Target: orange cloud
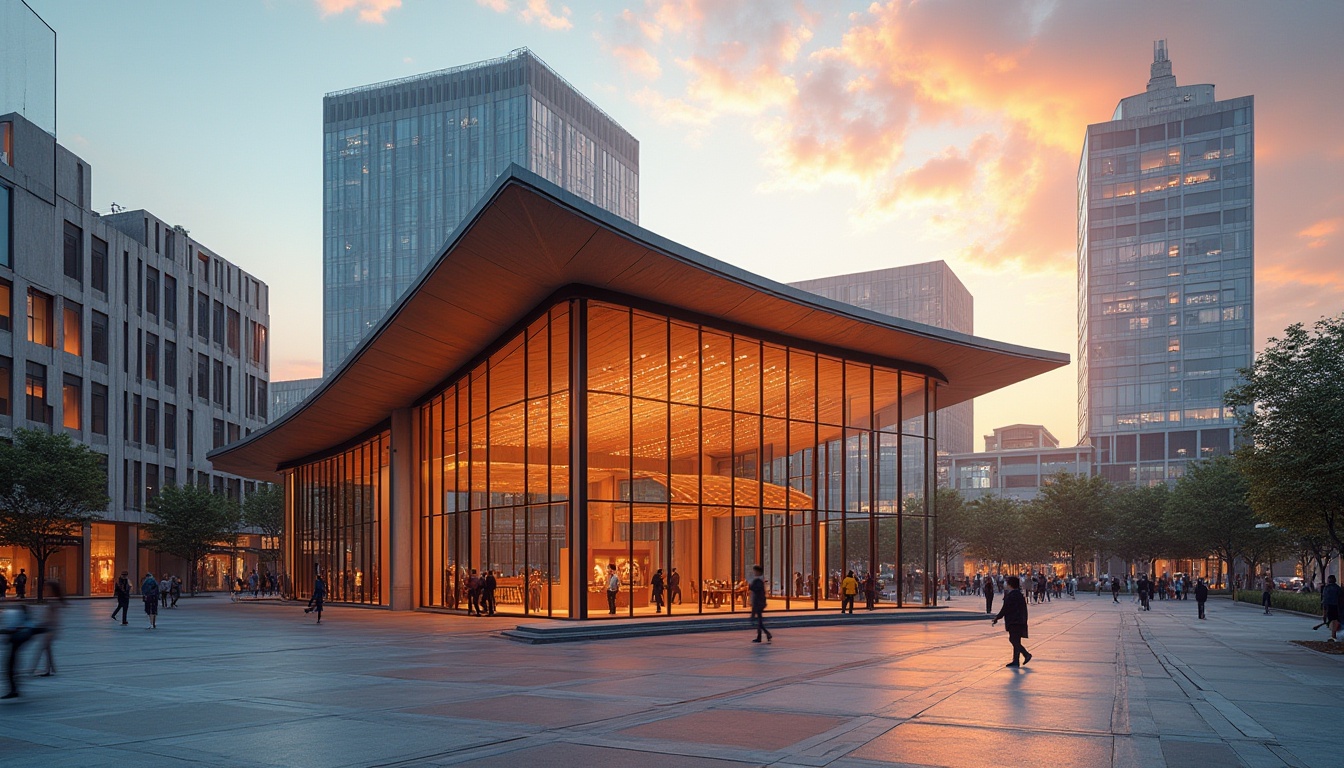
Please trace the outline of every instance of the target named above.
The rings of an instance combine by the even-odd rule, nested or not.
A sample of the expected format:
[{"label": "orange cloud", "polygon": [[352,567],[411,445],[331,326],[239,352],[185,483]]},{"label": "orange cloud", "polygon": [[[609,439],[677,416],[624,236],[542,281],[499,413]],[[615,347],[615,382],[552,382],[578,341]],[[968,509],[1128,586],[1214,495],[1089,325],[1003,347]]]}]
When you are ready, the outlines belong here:
[{"label": "orange cloud", "polygon": [[643,47],[631,45],[619,45],[609,49],[611,54],[619,61],[624,69],[646,79],[652,80],[658,78],[662,72],[661,66],[656,56]]},{"label": "orange cloud", "polygon": [[1307,248],[1319,248],[1326,245],[1330,235],[1334,234],[1339,228],[1344,219],[1337,217],[1331,219],[1321,220],[1298,232],[1298,237],[1307,240]]},{"label": "orange cloud", "polygon": [[334,15],[340,15],[353,9],[357,12],[359,20],[368,23],[382,24],[386,22],[385,15],[388,11],[401,7],[403,0],[315,0],[323,17]]},{"label": "orange cloud", "polygon": [[531,23],[535,22],[547,28],[555,30],[569,30],[573,25],[569,18],[571,14],[570,8],[566,6],[560,6],[558,13],[552,9],[549,0],[527,0],[526,5],[519,13],[519,17],[526,23]]}]

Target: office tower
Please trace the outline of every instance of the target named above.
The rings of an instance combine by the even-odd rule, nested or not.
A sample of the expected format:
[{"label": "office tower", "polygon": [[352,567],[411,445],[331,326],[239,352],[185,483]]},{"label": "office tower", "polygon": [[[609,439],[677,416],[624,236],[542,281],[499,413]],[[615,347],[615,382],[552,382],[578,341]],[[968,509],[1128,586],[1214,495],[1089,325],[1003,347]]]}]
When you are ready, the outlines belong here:
[{"label": "office tower", "polygon": [[[98,453],[106,464],[109,505],[102,518],[48,561],[46,573],[73,594],[111,594],[119,572],[191,575],[189,564],[145,547],[146,508],[164,486],[198,484],[240,501],[256,483],[211,469],[206,452],[237,440],[267,424],[269,291],[263,282],[196,242],[186,230],[140,209],[101,216],[90,209],[92,169],[41,127],[13,112],[0,117],[0,298],[0,432],[31,428],[67,435]],[[197,575],[197,588],[219,588],[239,563],[256,563],[255,536],[244,536],[237,551],[248,556],[212,551]],[[25,549],[0,545],[0,568],[9,578],[21,567],[34,574],[35,563]]]},{"label": "office tower", "polygon": [[1147,484],[1177,479],[1189,460],[1226,453],[1232,448],[1234,418],[1221,399],[1251,360],[1253,335],[1253,96],[1216,101],[1212,84],[1177,86],[1164,41],[1158,41],[1146,92],[1121,100],[1111,120],[1087,127],[1078,176],[1079,440],[1097,447],[1101,474],[1114,482]]},{"label": "office tower", "polygon": [[624,219],[638,222],[638,141],[526,48],[498,59],[327,94],[323,102],[324,236],[324,373],[330,373],[442,249],[453,230],[475,206],[500,173],[513,162]]},{"label": "office tower", "polygon": [[[944,261],[925,263],[821,278],[790,283],[794,287],[875,312],[967,334],[973,334],[973,297]],[[973,401],[968,401],[937,411],[939,453],[970,453],[973,449]]]}]

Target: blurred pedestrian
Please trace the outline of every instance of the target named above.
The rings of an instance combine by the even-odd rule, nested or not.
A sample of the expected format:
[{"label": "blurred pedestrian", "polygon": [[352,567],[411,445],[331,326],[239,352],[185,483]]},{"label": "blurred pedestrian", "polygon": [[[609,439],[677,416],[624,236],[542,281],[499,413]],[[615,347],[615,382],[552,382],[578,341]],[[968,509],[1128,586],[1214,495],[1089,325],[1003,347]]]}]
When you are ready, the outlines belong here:
[{"label": "blurred pedestrian", "polygon": [[992,626],[1003,618],[1013,650],[1013,660],[1004,666],[1015,668],[1027,663],[1034,657],[1022,645],[1021,640],[1028,637],[1028,609],[1026,600],[1020,589],[1020,582],[1017,576],[1009,576],[1007,580],[1008,590],[1004,596],[1002,607],[992,621]]},{"label": "blurred pedestrian", "polygon": [[1198,618],[1202,620],[1206,619],[1205,611],[1209,590],[1207,585],[1201,577],[1194,590],[1197,603],[1198,613]]},{"label": "blurred pedestrian", "polygon": [[1113,602],[1119,604],[1118,596],[1120,592],[1120,581],[1118,577],[1111,577],[1111,593],[1113,598]]},{"label": "blurred pedestrian", "polygon": [[149,618],[149,624],[148,629],[155,629],[160,599],[159,582],[152,573],[147,573],[141,585],[141,589],[145,612]]},{"label": "blurred pedestrian", "polygon": [[127,614],[131,592],[131,585],[128,578],[128,571],[123,571],[117,581],[114,587],[114,595],[117,605],[111,616],[115,621],[119,612],[121,615],[121,623],[125,626],[128,622]]},{"label": "blurred pedestrian", "polygon": [[11,699],[19,696],[16,673],[18,660],[22,647],[33,637],[42,631],[35,625],[26,605],[20,604],[0,611],[0,633],[4,634],[7,640],[6,671],[9,688],[7,693],[1,698]]},{"label": "blurred pedestrian", "polygon": [[668,577],[668,597],[667,601],[669,610],[672,603],[676,601],[677,605],[682,603],[681,575],[674,566],[672,567]]},{"label": "blurred pedestrian", "polygon": [[763,632],[767,643],[771,643],[773,638],[772,633],[764,627],[763,614],[766,607],[766,593],[763,575],[763,567],[758,564],[752,566],[753,575],[749,585],[751,616],[756,626],[757,636],[752,642],[760,643]]},{"label": "blurred pedestrian", "polygon": [[1320,591],[1322,604],[1323,622],[1330,630],[1329,642],[1336,642],[1341,623],[1341,617],[1344,613],[1344,591],[1337,582],[1336,575],[1329,575],[1326,584]]},{"label": "blurred pedestrian", "polygon": [[1271,615],[1272,592],[1274,588],[1273,580],[1271,576],[1267,576],[1263,578],[1262,591],[1262,605],[1264,609],[1264,615]]},{"label": "blurred pedestrian", "polygon": [[987,573],[984,577],[981,586],[985,598],[986,606],[985,614],[993,614],[992,606],[994,601],[995,588],[993,578]]},{"label": "blurred pedestrian", "polygon": [[319,572],[315,578],[312,595],[307,608],[305,608],[305,613],[317,612],[317,624],[321,623],[322,614],[325,598],[327,594],[327,587],[325,581]]},{"label": "blurred pedestrian", "polygon": [[0,571],[0,603],[5,600],[9,587],[9,582],[3,571]]},{"label": "blurred pedestrian", "polygon": [[171,583],[171,577],[165,573],[157,582],[158,595],[163,607],[167,608],[169,603]]},{"label": "blurred pedestrian", "polygon": [[661,613],[663,607],[665,586],[663,573],[662,569],[657,569],[651,579],[651,596],[656,608],[656,613]]},{"label": "blurred pedestrian", "polygon": [[19,574],[14,577],[13,584],[17,600],[23,600],[26,596],[26,587],[28,579],[25,569],[21,568]]},{"label": "blurred pedestrian", "polygon": [[182,583],[181,579],[174,575],[170,579],[170,592],[169,590],[170,599],[169,608],[175,608],[181,596],[181,587]]},{"label": "blurred pedestrian", "polygon": [[[45,586],[49,596],[40,625],[45,630],[37,638],[37,652],[33,663],[32,674],[36,676],[53,676],[56,672],[52,647],[60,628],[65,602],[61,588],[57,582],[47,582]],[[46,663],[45,669],[39,673],[38,669],[42,667],[44,659]]]}]

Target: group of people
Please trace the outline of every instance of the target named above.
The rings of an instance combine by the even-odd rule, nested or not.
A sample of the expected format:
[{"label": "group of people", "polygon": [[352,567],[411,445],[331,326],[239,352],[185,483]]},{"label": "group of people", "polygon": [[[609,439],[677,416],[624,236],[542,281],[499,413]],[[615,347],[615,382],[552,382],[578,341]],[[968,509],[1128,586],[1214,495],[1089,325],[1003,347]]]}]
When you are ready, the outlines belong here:
[{"label": "group of people", "polygon": [[472,568],[466,581],[466,591],[468,614],[476,616],[495,615],[497,605],[496,602],[497,578],[493,570],[486,570],[482,575]]},{"label": "group of people", "polygon": [[13,578],[12,583],[4,573],[0,570],[0,601],[4,601],[11,586],[13,586],[15,593],[15,599],[20,600],[24,600],[27,595],[28,576],[25,568],[20,568],[18,573]]},{"label": "group of people", "polygon": [[19,697],[18,678],[22,652],[29,642],[36,641],[36,646],[29,674],[39,677],[48,677],[57,673],[54,661],[54,642],[58,636],[62,613],[65,606],[64,596],[59,584],[55,582],[47,582],[45,588],[49,598],[40,612],[21,602],[0,609],[0,633],[6,640],[6,657],[5,661],[8,690],[1,698],[10,699]]},{"label": "group of people", "polygon": [[254,599],[264,595],[268,596],[279,595],[281,591],[279,580],[274,573],[267,573],[259,574],[256,568],[252,568],[246,579],[238,577],[235,582],[236,594],[250,593]]}]

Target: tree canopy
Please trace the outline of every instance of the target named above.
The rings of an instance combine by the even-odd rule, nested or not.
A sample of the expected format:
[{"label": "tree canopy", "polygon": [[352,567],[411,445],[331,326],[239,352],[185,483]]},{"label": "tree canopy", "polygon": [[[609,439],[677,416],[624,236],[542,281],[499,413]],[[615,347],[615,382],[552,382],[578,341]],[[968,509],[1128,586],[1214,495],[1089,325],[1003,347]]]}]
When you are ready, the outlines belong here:
[{"label": "tree canopy", "polygon": [[1061,472],[1053,477],[1041,490],[1029,513],[1031,526],[1045,547],[1069,560],[1071,573],[1077,574],[1077,556],[1098,550],[1108,527],[1106,520],[1108,509],[1107,500],[1112,488],[1104,478]]},{"label": "tree canopy", "polygon": [[150,539],[148,546],[158,551],[174,555],[187,561],[191,566],[189,588],[194,594],[199,563],[214,545],[235,539],[243,521],[238,504],[202,486],[166,486],[149,503],[147,511],[152,520],[146,526]]},{"label": "tree canopy", "polygon": [[1164,519],[1163,529],[1171,539],[1173,547],[1186,552],[1212,552],[1227,563],[1229,577],[1233,574],[1235,560],[1246,555],[1248,551],[1258,546],[1259,531],[1255,526],[1259,521],[1247,498],[1248,482],[1229,456],[1222,457],[1190,463],[1170,494]]},{"label": "tree canopy", "polygon": [[1175,553],[1170,540],[1163,526],[1169,497],[1169,489],[1164,483],[1151,486],[1115,488],[1108,500],[1109,511],[1104,546],[1108,551],[1127,561],[1151,562],[1161,556]]},{"label": "tree canopy", "polygon": [[1245,382],[1226,392],[1225,402],[1235,410],[1245,442],[1237,451],[1238,463],[1249,481],[1249,503],[1264,520],[1298,534],[1324,530],[1337,549],[1344,550],[1344,414],[1344,315],[1319,320],[1310,330],[1300,323],[1287,327],[1282,338],[1272,338],[1250,368],[1243,371]]},{"label": "tree canopy", "polygon": [[242,510],[243,523],[247,526],[259,530],[263,537],[263,551],[272,564],[271,568],[272,574],[278,570],[276,565],[282,551],[280,540],[284,532],[284,497],[282,485],[259,486],[245,497]]},{"label": "tree canopy", "polygon": [[38,430],[16,429],[10,443],[0,443],[0,543],[26,548],[37,563],[37,596],[44,595],[47,558],[63,547],[77,544],[84,525],[100,519],[108,503],[106,474],[99,454],[75,442],[66,434],[51,434]]}]

